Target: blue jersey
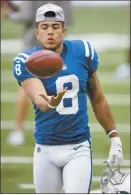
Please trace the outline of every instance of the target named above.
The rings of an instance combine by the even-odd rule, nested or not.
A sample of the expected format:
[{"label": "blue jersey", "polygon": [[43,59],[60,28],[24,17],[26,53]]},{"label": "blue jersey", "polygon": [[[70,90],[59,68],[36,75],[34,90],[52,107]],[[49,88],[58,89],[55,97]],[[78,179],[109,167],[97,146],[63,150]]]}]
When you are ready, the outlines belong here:
[{"label": "blue jersey", "polygon": [[[68,89],[58,107],[49,112],[44,112],[39,109],[35,104],[33,104],[35,111],[35,134],[36,143],[41,144],[55,145],[72,144],[76,144],[88,140],[90,143],[90,129],[88,124],[87,105],[87,96],[86,94],[89,75],[96,71],[98,64],[98,55],[89,42],[86,41],[76,40],[71,41],[63,40],[64,47],[63,51],[61,55],[64,61],[64,65],[62,70],[54,76],[47,78],[40,79],[44,86],[48,95],[56,95],[60,91],[67,87]],[[15,77],[19,83],[29,78],[36,78],[32,75],[25,69],[25,62],[28,56],[37,51],[42,50],[42,46],[37,46],[20,54],[13,60],[14,74]]]}]

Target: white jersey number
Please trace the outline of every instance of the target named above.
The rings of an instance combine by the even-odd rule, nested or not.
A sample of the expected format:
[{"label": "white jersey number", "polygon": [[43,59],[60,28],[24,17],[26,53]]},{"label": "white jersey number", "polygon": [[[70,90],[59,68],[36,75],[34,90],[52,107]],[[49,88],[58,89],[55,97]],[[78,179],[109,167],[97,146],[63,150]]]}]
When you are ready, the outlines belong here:
[{"label": "white jersey number", "polygon": [[[60,103],[56,109],[56,111],[60,114],[64,114],[62,115],[67,114],[65,115],[70,114],[76,114],[79,108],[78,101],[78,97],[79,85],[79,81],[77,77],[78,76],[72,75],[67,75],[69,76],[65,76],[59,77],[56,81],[56,87],[57,93],[63,90],[64,88],[64,84],[69,83],[73,84],[72,85],[72,88],[67,91],[63,97]],[[72,100],[72,106],[70,107],[64,107],[64,102],[62,101],[67,98],[71,98]]]},{"label": "white jersey number", "polygon": [[16,64],[15,69],[15,71],[18,76],[21,75],[22,71],[21,73],[21,65],[20,64]]}]

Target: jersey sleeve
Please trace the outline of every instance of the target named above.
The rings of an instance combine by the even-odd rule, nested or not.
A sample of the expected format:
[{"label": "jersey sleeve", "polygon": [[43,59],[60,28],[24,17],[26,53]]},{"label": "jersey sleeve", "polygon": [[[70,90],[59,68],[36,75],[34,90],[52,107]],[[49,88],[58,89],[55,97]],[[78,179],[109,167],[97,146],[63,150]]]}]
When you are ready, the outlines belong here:
[{"label": "jersey sleeve", "polygon": [[30,56],[24,53],[20,53],[13,61],[13,72],[14,76],[18,82],[20,86],[21,84],[21,82],[27,79],[31,78],[35,78],[36,77],[32,75],[26,70],[25,65],[26,59]]},{"label": "jersey sleeve", "polygon": [[85,53],[85,58],[89,71],[90,76],[92,74],[97,70],[99,62],[99,58],[97,53],[95,49],[94,49],[90,43],[84,40],[83,43],[84,43]]}]

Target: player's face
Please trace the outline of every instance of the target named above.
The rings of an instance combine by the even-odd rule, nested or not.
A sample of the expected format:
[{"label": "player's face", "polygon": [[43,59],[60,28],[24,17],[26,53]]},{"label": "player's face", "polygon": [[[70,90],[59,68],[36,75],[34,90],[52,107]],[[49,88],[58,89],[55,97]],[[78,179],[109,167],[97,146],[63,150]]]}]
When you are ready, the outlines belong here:
[{"label": "player's face", "polygon": [[37,38],[41,44],[42,44],[43,48],[55,51],[61,46],[66,30],[63,26],[61,22],[51,21],[44,21],[39,23],[36,30],[36,34]]}]

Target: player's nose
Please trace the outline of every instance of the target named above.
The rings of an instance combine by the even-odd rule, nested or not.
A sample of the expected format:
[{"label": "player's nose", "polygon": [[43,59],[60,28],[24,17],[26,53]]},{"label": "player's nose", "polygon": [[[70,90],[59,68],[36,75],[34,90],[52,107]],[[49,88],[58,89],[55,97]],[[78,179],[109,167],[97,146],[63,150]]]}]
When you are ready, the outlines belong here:
[{"label": "player's nose", "polygon": [[54,33],[53,34],[53,30],[50,26],[48,29],[48,35],[53,35]]}]

